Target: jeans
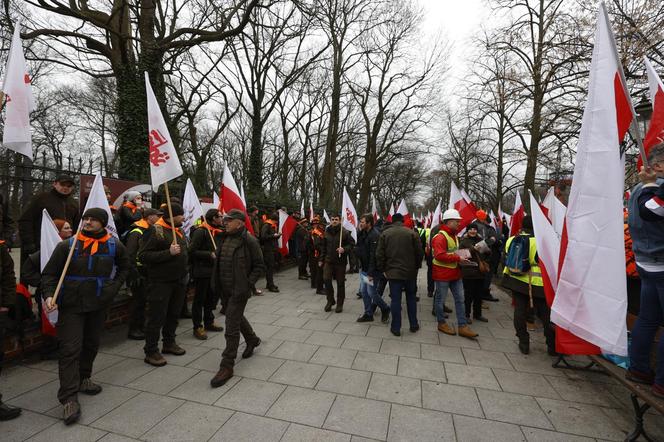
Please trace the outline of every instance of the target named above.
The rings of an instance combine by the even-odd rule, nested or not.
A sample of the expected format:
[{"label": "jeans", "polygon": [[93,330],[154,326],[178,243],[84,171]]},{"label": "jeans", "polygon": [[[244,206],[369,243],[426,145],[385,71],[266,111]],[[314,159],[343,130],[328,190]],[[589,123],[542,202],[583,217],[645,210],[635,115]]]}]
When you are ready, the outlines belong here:
[{"label": "jeans", "polygon": [[407,311],[410,327],[418,327],[417,313],[416,290],[416,280],[404,280],[388,279],[391,299],[391,312],[392,316],[391,331],[400,331],[401,327],[401,294],[403,289],[405,289],[406,297]]},{"label": "jeans", "polygon": [[[656,333],[664,318],[664,272],[647,272],[637,266],[641,279],[640,308],[638,317],[631,332],[631,345],[629,349],[630,368],[641,373],[651,373],[650,364],[650,351]],[[657,363],[655,381],[657,385],[664,386],[664,339],[659,339],[657,351]]]},{"label": "jeans", "polygon": [[360,270],[360,292],[362,295],[365,315],[372,316],[374,311],[373,305],[377,305],[383,312],[389,308],[382,297],[377,294],[376,286],[378,282],[377,278],[374,278],[373,285],[364,282],[364,278],[369,275],[365,272]]},{"label": "jeans", "polygon": [[435,285],[434,304],[438,323],[445,323],[444,310],[444,305],[448,290],[449,288],[451,290],[454,298],[455,306],[455,310],[457,318],[457,323],[458,327],[465,326],[467,323],[465,315],[465,304],[463,289],[463,283],[461,279],[451,281],[435,281]]}]

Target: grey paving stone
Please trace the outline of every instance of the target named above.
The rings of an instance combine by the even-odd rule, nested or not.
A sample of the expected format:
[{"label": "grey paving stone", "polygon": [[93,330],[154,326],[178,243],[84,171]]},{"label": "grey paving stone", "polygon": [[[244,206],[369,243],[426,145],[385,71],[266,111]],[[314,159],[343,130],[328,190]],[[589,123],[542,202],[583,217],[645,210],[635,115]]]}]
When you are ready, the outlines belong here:
[{"label": "grey paving stone", "polygon": [[572,380],[567,378],[551,376],[547,376],[546,378],[560,396],[565,400],[573,402],[592,404],[602,406],[617,407],[621,407],[621,403],[613,396],[605,384],[588,382],[579,380]]},{"label": "grey paving stone", "polygon": [[489,389],[500,390],[500,387],[490,368],[486,367],[477,367],[444,362],[448,383]]},{"label": "grey paving stone", "polygon": [[438,331],[429,330],[421,329],[415,333],[407,332],[404,328],[404,332],[402,335],[402,341],[407,342],[415,342],[428,344],[439,345]]},{"label": "grey paving stone", "polygon": [[374,322],[375,325],[371,325],[366,335],[367,337],[380,338],[386,338],[400,340],[400,338],[395,337],[390,331],[389,324],[385,324],[379,323]]},{"label": "grey paving stone", "polygon": [[[260,338],[262,339],[259,347],[255,348],[254,353],[259,355],[266,356],[270,354],[280,346],[284,341],[278,339],[270,338],[264,339]],[[238,352],[239,356],[246,346],[247,345],[242,345]]]},{"label": "grey paving stone", "polygon": [[[184,401],[172,398],[166,397],[144,392],[134,397],[94,422],[91,426],[104,430],[136,438],[139,437],[170,414],[185,402]],[[136,418],[140,415],[140,419]]]},{"label": "grey paving stone", "polygon": [[437,382],[426,381],[422,381],[423,407],[429,409],[470,416],[483,418],[484,416],[481,406],[474,388]]},{"label": "grey paving stone", "polygon": [[283,437],[282,441],[287,442],[346,442],[350,440],[351,436],[347,434],[314,428],[296,424],[291,424]]},{"label": "grey paving stone", "polygon": [[518,426],[511,424],[457,415],[454,415],[453,419],[458,441],[478,441],[508,442],[525,441],[523,434]]},{"label": "grey paving stone", "polygon": [[397,405],[393,405],[390,417],[390,422],[387,441],[411,441],[415,439],[423,441],[456,441],[452,417],[450,414],[418,408]]},{"label": "grey paving stone", "polygon": [[354,369],[369,371],[393,375],[397,374],[398,357],[395,355],[390,355],[366,352],[358,352],[353,362],[352,367]]},{"label": "grey paving stone", "polygon": [[231,416],[234,412],[222,408],[200,404],[190,403],[185,403],[148,432],[142,436],[142,439],[149,441],[208,441],[217,431]]},{"label": "grey paving stone", "polygon": [[[123,357],[115,355],[108,354],[102,353],[98,353],[95,359],[93,367],[93,376],[98,372],[103,370],[116,364],[122,361]],[[57,374],[57,361],[55,361],[55,371]]]},{"label": "grey paving stone", "polygon": [[144,357],[143,347],[145,341],[126,340],[126,333],[121,339],[108,343],[103,346],[103,353],[112,354],[130,358],[141,359]]},{"label": "grey paving stone", "polygon": [[305,342],[306,343],[314,345],[319,345],[340,348],[347,336],[347,335],[335,333],[328,332],[314,331],[307,339]]},{"label": "grey paving stone", "polygon": [[274,334],[278,332],[281,328],[281,327],[257,323],[255,324],[251,323],[252,327],[256,335],[260,337],[264,341],[272,338]]},{"label": "grey paving stone", "polygon": [[317,319],[309,319],[307,323],[302,326],[303,329],[319,331],[327,332],[331,332],[338,326],[338,321],[331,320]]},{"label": "grey paving stone", "polygon": [[499,382],[501,387],[504,391],[532,396],[556,399],[560,399],[560,396],[549,383],[543,375],[523,372],[516,372],[512,370],[493,369],[494,374]]},{"label": "grey paving stone", "polygon": [[612,420],[598,407],[591,405],[574,403],[542,398],[536,398],[542,409],[554,426],[557,431],[563,431],[578,435],[610,440],[622,440],[624,434],[613,424]]},{"label": "grey paving stone", "polygon": [[284,341],[276,350],[271,353],[271,356],[283,359],[293,360],[307,362],[318,348],[317,346],[308,344],[286,341]]},{"label": "grey paving stone", "polygon": [[289,386],[272,406],[268,412],[267,416],[292,422],[319,427],[322,425],[335,397],[334,394],[297,387]]},{"label": "grey paving stone", "polygon": [[354,350],[321,346],[312,357],[309,362],[318,364],[341,367],[346,368],[350,368],[355,358],[357,352]]},{"label": "grey paving stone", "polygon": [[296,317],[288,316],[284,316],[273,323],[272,325],[285,327],[298,328],[296,329],[302,328],[303,325],[308,322],[308,318]]},{"label": "grey paving stone", "polygon": [[387,354],[391,354],[401,356],[406,356],[410,357],[419,358],[420,356],[420,343],[406,342],[388,339],[383,339],[382,344],[380,349],[380,353]]},{"label": "grey paving stone", "polygon": [[210,442],[223,442],[227,441],[242,442],[267,442],[279,440],[285,432],[289,425],[287,422],[267,418],[239,412],[236,412],[215,434],[210,440]]},{"label": "grey paving stone", "polygon": [[51,426],[27,440],[30,442],[50,442],[55,441],[82,442],[95,441],[106,435],[107,433],[103,431],[81,425],[77,425],[67,426],[63,423],[59,423]]},{"label": "grey paving stone", "polygon": [[116,434],[112,433],[108,433],[97,442],[131,442],[138,441],[138,439],[136,439]]},{"label": "grey paving stone", "polygon": [[519,371],[534,373],[546,375],[565,377],[564,370],[555,369],[551,366],[553,359],[546,354],[532,353],[528,355],[516,354],[506,354],[506,356],[510,361],[516,370]]},{"label": "grey paving stone", "polygon": [[445,370],[442,362],[424,360],[420,359],[410,358],[402,356],[399,360],[398,370],[397,374],[401,376],[434,381],[446,382]]},{"label": "grey paving stone", "polygon": [[298,342],[302,343],[306,341],[308,337],[312,334],[311,330],[300,329],[288,327],[282,327],[279,331],[275,333],[272,337],[276,339],[287,341]]},{"label": "grey paving stone", "polygon": [[166,394],[200,372],[196,369],[171,365],[166,365],[150,372],[142,376],[127,384],[127,387],[158,394]]},{"label": "grey paving stone", "polygon": [[24,410],[18,418],[9,421],[5,421],[0,424],[1,438],[4,442],[18,442],[23,441],[51,426],[61,424],[60,420],[55,418],[32,412],[28,410]]},{"label": "grey paving stone", "polygon": [[376,439],[371,439],[353,435],[350,440],[352,441],[350,442],[376,442]]},{"label": "grey paving stone", "polygon": [[396,376],[374,373],[371,380],[367,394],[367,398],[380,400],[407,405],[422,406],[421,380]]},{"label": "grey paving stone", "polygon": [[439,339],[440,345],[452,347],[456,347],[471,348],[479,349],[480,347],[478,341],[474,339],[470,339],[458,336],[452,336],[444,334],[439,331]]},{"label": "grey paving stone", "polygon": [[[25,361],[21,361],[20,365],[29,368],[37,370],[48,371],[55,373],[59,372],[58,371],[58,360],[54,359],[48,359],[44,360],[38,359],[32,359]],[[99,359],[102,354],[104,358],[105,357],[116,358],[116,362],[120,362],[123,358],[118,356],[112,355],[107,355],[102,353],[98,353],[97,357],[95,362]],[[97,368],[97,364],[95,363],[95,369]]]},{"label": "grey paving stone", "polygon": [[494,420],[547,429],[554,429],[551,424],[542,411],[533,397],[518,394],[478,389],[477,391],[482,407],[487,418]]},{"label": "grey paving stone", "polygon": [[147,364],[141,359],[133,359],[129,358],[96,374],[94,377],[96,381],[120,386],[125,386],[140,377],[156,369],[154,367]]},{"label": "grey paving stone", "polygon": [[328,367],[316,386],[317,390],[326,391],[354,396],[365,397],[371,377],[371,372],[334,367]]},{"label": "grey paving stone", "polygon": [[[625,435],[630,434],[634,428],[634,415],[632,410],[601,407],[602,412],[609,417],[614,426],[618,428]],[[664,441],[664,417],[650,409],[644,416],[644,427],[652,440],[660,441]]]},{"label": "grey paving stone", "polygon": [[463,348],[463,352],[467,365],[507,369],[513,369],[513,367],[505,356],[505,354],[500,352]]},{"label": "grey paving stone", "polygon": [[359,336],[349,335],[343,343],[341,348],[346,348],[360,351],[379,352],[382,340],[381,338],[370,337],[366,336]]},{"label": "grey paving stone", "polygon": [[[248,359],[243,359],[237,363],[234,368],[234,375],[261,380],[267,380],[285,361],[282,359],[259,355],[255,355]],[[219,369],[218,364],[216,370]],[[262,345],[257,348],[262,348]]]},{"label": "grey paving stone", "polygon": [[209,350],[196,359],[187,364],[187,367],[200,370],[204,370],[215,373],[219,370],[219,366],[221,359],[221,352],[219,349],[215,349],[206,347],[201,347],[201,348]]},{"label": "grey paving stone", "polygon": [[58,378],[57,374],[49,371],[37,370],[21,366],[14,366],[7,368],[3,368],[2,376],[0,376],[0,393],[2,391],[3,399],[7,400],[23,394],[48,383]]},{"label": "grey paving stone", "polygon": [[[358,323],[354,322],[340,322],[334,330],[335,333],[339,333],[351,335],[364,336],[366,335],[369,328],[369,325],[366,323]],[[333,318],[340,320],[337,315]],[[355,316],[355,321],[357,318]]]},{"label": "grey paving stone", "polygon": [[369,438],[381,440],[385,440],[388,429],[391,405],[384,402],[339,395],[336,398],[323,427],[332,430],[345,432]]},{"label": "grey paving stone", "polygon": [[221,333],[213,336],[209,336],[207,340],[203,341],[198,341],[200,342],[199,346],[205,348],[217,349],[217,351],[224,349],[226,345],[225,336]]},{"label": "grey paving stone", "polygon": [[[481,350],[496,351],[507,353],[520,353],[520,350],[518,348],[518,341],[515,339],[499,339],[491,337],[481,336],[477,338],[478,343],[479,342]],[[533,347],[531,350],[535,349]]]},{"label": "grey paving stone", "polygon": [[325,370],[324,366],[320,365],[295,361],[287,361],[268,379],[272,382],[293,385],[302,387],[313,388],[316,384]]},{"label": "grey paving stone", "polygon": [[563,433],[554,432],[542,429],[522,426],[521,429],[525,436],[528,442],[594,442],[595,439]]},{"label": "grey paving stone", "polygon": [[[95,396],[79,395],[78,399],[81,407],[81,416],[79,423],[84,425],[88,425],[105,415],[130,399],[140,394],[139,391],[123,387],[103,384],[103,393]],[[48,411],[47,415],[62,419],[63,407],[59,404]]]},{"label": "grey paving stone", "polygon": [[461,348],[457,347],[452,347],[437,345],[421,344],[421,355],[422,359],[434,360],[437,361],[459,363],[464,364],[465,360],[461,351]]},{"label": "grey paving stone", "polygon": [[163,354],[169,365],[174,366],[185,366],[207,353],[210,349],[206,347],[198,346],[185,345],[179,342],[179,345],[181,345],[187,350],[185,355],[178,356],[170,354]]},{"label": "grey paving stone", "polygon": [[273,314],[280,308],[278,306],[273,313],[251,313],[247,319],[251,322],[259,324],[266,324],[270,325],[283,317],[277,314]]},{"label": "grey paving stone", "polygon": [[44,413],[60,404],[57,398],[57,394],[59,387],[59,380],[55,380],[7,401],[5,401],[11,405],[19,407],[25,410],[29,410],[40,413]]},{"label": "grey paving stone", "polygon": [[259,415],[264,415],[265,413],[284,390],[286,386],[280,384],[245,378],[240,381],[219,399],[215,404],[217,406]]},{"label": "grey paving stone", "polygon": [[190,401],[202,403],[210,405],[217,401],[221,396],[233,387],[236,383],[240,381],[241,377],[236,375],[229,379],[224,386],[215,388],[210,387],[210,381],[214,375],[206,371],[202,371],[197,374],[170,392],[169,396]]}]

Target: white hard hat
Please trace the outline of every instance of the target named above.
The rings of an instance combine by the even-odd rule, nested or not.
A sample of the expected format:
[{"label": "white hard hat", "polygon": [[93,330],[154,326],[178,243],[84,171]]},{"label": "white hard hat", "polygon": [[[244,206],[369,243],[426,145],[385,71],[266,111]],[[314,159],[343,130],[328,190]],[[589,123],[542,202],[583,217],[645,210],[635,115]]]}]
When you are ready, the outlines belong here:
[{"label": "white hard hat", "polygon": [[452,220],[461,220],[462,218],[459,212],[455,209],[447,209],[443,214],[443,221]]}]

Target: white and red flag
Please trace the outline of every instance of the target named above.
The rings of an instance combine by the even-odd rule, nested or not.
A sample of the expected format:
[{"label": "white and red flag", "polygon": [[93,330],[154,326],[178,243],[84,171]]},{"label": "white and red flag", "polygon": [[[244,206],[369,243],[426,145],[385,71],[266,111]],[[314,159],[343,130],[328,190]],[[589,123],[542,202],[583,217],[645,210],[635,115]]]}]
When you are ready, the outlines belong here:
[{"label": "white and red flag", "polygon": [[240,187],[239,192],[240,190],[240,196],[245,207],[247,206],[246,201],[245,193],[242,180],[240,182]]},{"label": "white and red flag", "polygon": [[81,213],[85,213],[86,210],[90,208],[100,208],[106,211],[108,215],[108,220],[106,229],[109,233],[116,238],[119,238],[111,210],[104,189],[103,179],[99,173],[97,173],[94,180],[84,208]]},{"label": "white and red flag", "polygon": [[664,200],[655,195],[645,203],[645,207],[655,214],[661,217],[664,216]]},{"label": "white and red flag", "polygon": [[462,218],[459,227],[459,232],[463,231],[467,225],[474,221],[476,217],[477,208],[472,202],[469,197],[464,191],[460,190],[453,181],[451,181],[449,205],[447,209],[456,209],[460,214]]},{"label": "white and red flag", "polygon": [[148,116],[148,122],[149,158],[153,190],[156,192],[161,184],[163,184],[182,175],[183,171],[174,145],[171,138],[160,108],[151,86],[148,74],[149,73],[145,72],[145,80]]},{"label": "white and red flag", "polygon": [[386,221],[389,222],[393,221],[392,220],[392,216],[393,216],[395,212],[394,207],[391,203],[390,205],[390,208],[388,212],[388,216],[386,217]]},{"label": "white and red flag", "polygon": [[313,204],[314,203],[310,202],[309,215],[309,222],[312,223],[313,223],[314,217],[314,213]]},{"label": "white and red flag", "polygon": [[497,219],[494,214],[492,209],[491,209],[488,215],[489,219],[489,224],[495,229],[498,234],[500,234],[499,227],[497,220]]},{"label": "white and red flag", "polygon": [[[5,105],[6,109],[2,144],[7,148],[15,151],[31,159],[33,154],[32,147],[30,120],[30,112],[35,109],[35,103],[20,36],[20,21],[15,26],[7,62],[2,88],[6,101]],[[3,102],[0,100],[0,111],[2,108]]]},{"label": "white and red flag", "polygon": [[[40,239],[40,271],[43,271],[58,243],[62,241],[57,228],[46,209],[43,209],[42,213]],[[41,325],[42,333],[52,336],[57,336],[55,325],[58,320],[58,310],[48,313],[46,308],[42,308],[41,321]]]},{"label": "white and red flag", "polygon": [[279,251],[283,257],[287,255],[289,250],[288,243],[290,239],[295,231],[297,227],[297,221],[285,211],[279,209],[279,218],[278,233],[282,233],[278,240]]},{"label": "white and red flag", "polygon": [[510,236],[514,236],[518,234],[522,227],[523,218],[525,217],[525,209],[523,205],[521,199],[520,194],[517,190],[515,202],[514,209],[509,225],[510,229]]},{"label": "white and red flag", "polygon": [[203,209],[194,187],[190,179],[187,179],[182,204],[184,212],[184,219],[182,224],[182,228],[186,236],[189,237],[192,228],[197,220],[202,218],[204,215]]},{"label": "white and red flag", "polygon": [[379,217],[375,196],[372,195],[372,213],[374,221],[374,225],[376,223]]},{"label": "white and red flag", "polygon": [[563,203],[556,197],[554,187],[551,186],[541,205],[547,210],[542,209],[545,215],[551,223],[555,232],[561,238],[564,224],[565,216],[567,209]]},{"label": "white and red flag", "polygon": [[430,229],[432,229],[440,224],[441,213],[442,209],[442,201],[439,201],[435,209],[431,219],[430,225]]},{"label": "white and red flag", "polygon": [[[644,138],[643,143],[644,150],[647,156],[650,149],[654,146],[664,141],[664,85],[648,58],[644,56],[644,62],[648,78],[649,88],[649,92],[653,110],[650,121],[648,130]],[[636,167],[640,170],[642,163],[641,154]]]},{"label": "white and red flag", "polygon": [[331,223],[330,222],[330,219],[328,213],[327,215],[326,209],[323,209],[323,217],[327,224]]},{"label": "white and red flag", "polygon": [[413,225],[413,215],[410,214],[406,204],[405,199],[402,199],[397,209],[396,213],[403,215],[404,219],[403,224],[408,227],[412,227]]},{"label": "white and red flag", "polygon": [[213,191],[213,203],[212,203],[214,207],[220,210],[221,208],[221,204],[220,199],[217,193]]},{"label": "white and red flag", "polygon": [[347,192],[345,186],[343,190],[343,195],[341,217],[341,223],[343,228],[349,230],[354,240],[357,241],[357,230],[359,221],[357,215],[356,211],[352,202]]},{"label": "white and red flag", "polygon": [[248,216],[246,207],[240,191],[227,164],[224,164],[224,172],[222,181],[221,198],[222,211],[227,214],[230,210],[237,209],[245,213],[245,226],[250,233],[256,236]]},{"label": "white and red flag", "polygon": [[626,322],[627,304],[623,215],[624,156],[620,153],[620,144],[634,118],[633,110],[604,4],[600,3],[590,74],[588,95],[578,142],[574,172],[564,230],[561,242],[559,279],[550,317],[554,323],[606,351],[617,355],[627,355],[627,335]]},{"label": "white and red flag", "polygon": [[305,207],[304,202],[304,198],[301,203],[300,213],[299,214],[301,218],[305,218],[305,214],[304,207]]}]

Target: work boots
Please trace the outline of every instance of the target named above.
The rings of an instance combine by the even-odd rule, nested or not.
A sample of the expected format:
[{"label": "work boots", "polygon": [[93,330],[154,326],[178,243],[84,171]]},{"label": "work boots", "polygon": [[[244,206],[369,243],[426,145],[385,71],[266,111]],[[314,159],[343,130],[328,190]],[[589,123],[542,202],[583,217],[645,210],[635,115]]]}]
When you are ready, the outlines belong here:
[{"label": "work boots", "polygon": [[465,326],[458,327],[458,335],[466,338],[473,339],[480,335],[477,334],[479,333],[474,332],[468,325],[463,325]]},{"label": "work boots", "polygon": [[335,311],[336,313],[340,313],[343,311],[344,299],[343,297],[338,297]]}]

